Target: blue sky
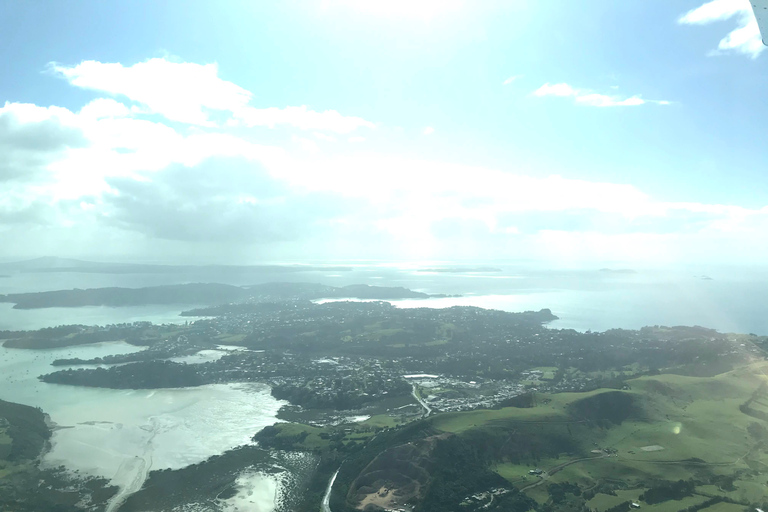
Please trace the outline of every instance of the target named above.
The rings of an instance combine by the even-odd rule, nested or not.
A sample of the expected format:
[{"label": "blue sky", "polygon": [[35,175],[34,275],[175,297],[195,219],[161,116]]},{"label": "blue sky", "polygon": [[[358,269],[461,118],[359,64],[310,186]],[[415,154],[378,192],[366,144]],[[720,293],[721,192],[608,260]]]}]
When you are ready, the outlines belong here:
[{"label": "blue sky", "polygon": [[0,224],[8,258],[55,254],[84,257],[237,262],[318,259],[491,259],[538,258],[564,264],[605,261],[756,261],[768,228],[765,127],[768,62],[747,0],[586,2],[420,0],[310,0],[298,2],[0,2],[0,31],[3,35],[0,128]]}]

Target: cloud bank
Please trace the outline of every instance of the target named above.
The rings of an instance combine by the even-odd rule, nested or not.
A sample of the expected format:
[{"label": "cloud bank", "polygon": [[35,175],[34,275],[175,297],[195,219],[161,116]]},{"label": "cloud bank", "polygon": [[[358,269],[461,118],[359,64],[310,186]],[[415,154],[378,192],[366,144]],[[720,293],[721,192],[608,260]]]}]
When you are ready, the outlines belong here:
[{"label": "cloud bank", "polygon": [[[153,59],[129,66],[91,61],[72,66],[56,65],[54,69],[62,84],[94,91],[96,97],[78,109],[6,102],[0,112],[0,235],[18,258],[51,254],[79,257],[119,258],[126,255],[167,261],[244,262],[275,260],[382,258],[499,259],[531,258],[559,262],[607,260],[678,261],[693,258],[760,258],[767,248],[768,208],[753,209],[732,205],[660,201],[631,185],[573,179],[536,170],[535,174],[371,151],[366,137],[380,132],[375,123],[354,115],[300,106],[255,108],[251,91],[221,78],[218,66]],[[663,102],[605,95],[559,83],[542,85],[533,96],[569,98],[585,107],[631,106]],[[190,86],[182,94],[172,94],[182,83]],[[433,133],[428,126],[414,136]]]}]

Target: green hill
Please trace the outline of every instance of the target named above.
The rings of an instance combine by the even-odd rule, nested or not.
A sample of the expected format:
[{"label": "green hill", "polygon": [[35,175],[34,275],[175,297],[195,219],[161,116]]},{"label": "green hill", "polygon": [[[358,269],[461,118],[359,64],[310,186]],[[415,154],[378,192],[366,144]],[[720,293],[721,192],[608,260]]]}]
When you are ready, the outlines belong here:
[{"label": "green hill", "polygon": [[[449,511],[496,510],[501,502],[509,511],[545,506],[555,510],[585,507],[602,512],[614,506],[629,508],[629,501],[638,501],[654,512],[672,512],[690,507],[763,506],[765,483],[761,473],[768,464],[768,422],[760,418],[763,408],[768,411],[766,388],[768,363],[757,363],[712,377],[690,377],[675,375],[647,376],[628,381],[627,390],[598,390],[587,393],[536,394],[533,407],[438,414],[423,421],[410,439],[401,438],[376,456],[363,452],[359,455],[369,458],[356,475],[340,475],[339,489],[347,491],[346,510],[378,510],[376,506],[413,505],[416,512],[436,510]],[[538,467],[543,471],[540,477],[530,472]],[[487,475],[490,469],[503,483]]]}]

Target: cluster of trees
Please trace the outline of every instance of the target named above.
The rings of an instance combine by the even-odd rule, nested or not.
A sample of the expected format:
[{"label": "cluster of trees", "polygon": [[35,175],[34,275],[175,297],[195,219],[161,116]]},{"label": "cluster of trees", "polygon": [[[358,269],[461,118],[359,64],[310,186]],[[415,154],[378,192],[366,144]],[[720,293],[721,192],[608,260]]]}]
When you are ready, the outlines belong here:
[{"label": "cluster of trees", "polygon": [[7,459],[12,461],[31,460],[36,458],[41,452],[46,442],[51,436],[51,432],[45,421],[45,415],[40,409],[0,400],[0,418],[4,419],[5,433],[12,439],[11,447]]},{"label": "cluster of trees", "polygon": [[460,504],[470,495],[498,488],[509,491],[500,497],[495,497],[489,507],[483,507],[483,510],[501,510],[513,512],[524,512],[535,507],[535,501],[511,487],[507,481],[494,472],[490,470],[486,450],[478,437],[452,436],[447,438],[438,440],[432,454],[433,464],[429,482],[423,499],[416,510],[420,512],[447,512],[468,510]]},{"label": "cluster of trees", "polygon": [[631,501],[624,501],[606,510],[605,512],[625,512],[629,510],[630,510],[631,505]]},{"label": "cluster of trees", "polygon": [[575,417],[588,420],[601,427],[606,428],[619,424],[632,417],[639,417],[643,414],[641,408],[635,403],[636,399],[635,395],[621,391],[611,391],[575,401],[568,406],[569,413]]},{"label": "cluster of trees", "polygon": [[62,370],[41,376],[42,381],[50,383],[119,389],[148,389],[186,387],[193,387],[218,382],[218,376],[214,373],[210,374],[197,368],[205,365],[190,365],[164,361],[149,361],[140,363],[133,363],[106,369],[101,368],[95,369]]},{"label": "cluster of trees", "polygon": [[693,505],[679,511],[677,512],[698,512],[718,503],[724,502],[727,503],[736,503],[735,501],[727,497],[723,496],[716,496],[711,498],[710,498],[703,502],[696,505]]},{"label": "cluster of trees", "polygon": [[765,398],[768,393],[768,383],[763,382],[752,394],[748,400],[739,406],[739,410],[743,413],[756,418],[766,421],[768,421],[768,413],[751,407],[752,403],[762,398]]},{"label": "cluster of trees", "polygon": [[338,410],[358,409],[371,402],[381,399],[385,394],[389,397],[404,396],[410,394],[411,388],[405,381],[398,379],[378,379],[366,378],[363,374],[362,378],[337,379],[324,379],[324,386],[318,386],[312,379],[308,379],[304,382],[273,385],[271,393],[275,398],[286,400],[293,404],[309,408],[326,408]]},{"label": "cluster of trees", "polygon": [[298,445],[302,443],[309,435],[308,431],[303,431],[293,435],[280,435],[282,430],[274,426],[268,426],[258,432],[253,436],[252,440],[259,443],[262,448],[267,448],[279,450],[296,450]]},{"label": "cluster of trees", "polygon": [[679,480],[676,482],[665,482],[655,485],[644,492],[640,497],[640,499],[651,505],[670,500],[680,500],[693,494],[695,490],[695,483],[692,481]]},{"label": "cluster of trees", "polygon": [[547,489],[554,504],[565,502],[566,494],[572,494],[575,496],[581,496],[581,490],[578,485],[568,482],[550,484]]}]

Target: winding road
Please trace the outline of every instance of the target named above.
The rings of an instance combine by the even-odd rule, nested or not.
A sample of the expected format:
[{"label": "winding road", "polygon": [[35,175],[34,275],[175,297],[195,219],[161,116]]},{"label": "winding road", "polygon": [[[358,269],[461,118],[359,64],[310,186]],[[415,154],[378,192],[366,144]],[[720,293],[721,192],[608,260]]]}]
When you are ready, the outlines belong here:
[{"label": "winding road", "polygon": [[339,472],[338,468],[331,478],[321,504],[321,512],[332,512],[329,505],[332,487]]},{"label": "winding road", "polygon": [[421,399],[417,392],[417,388],[415,384],[412,384],[412,395],[425,410],[424,418],[432,414],[432,410],[426,403],[423,399]]},{"label": "winding road", "polygon": [[548,480],[550,476],[556,473],[566,467],[573,464],[586,461],[606,458],[612,456],[609,454],[599,455],[601,456],[583,458],[572,460],[567,462],[556,466],[547,471],[543,472],[539,481],[530,485],[524,487],[520,489],[521,492],[538,486],[542,484]]}]

